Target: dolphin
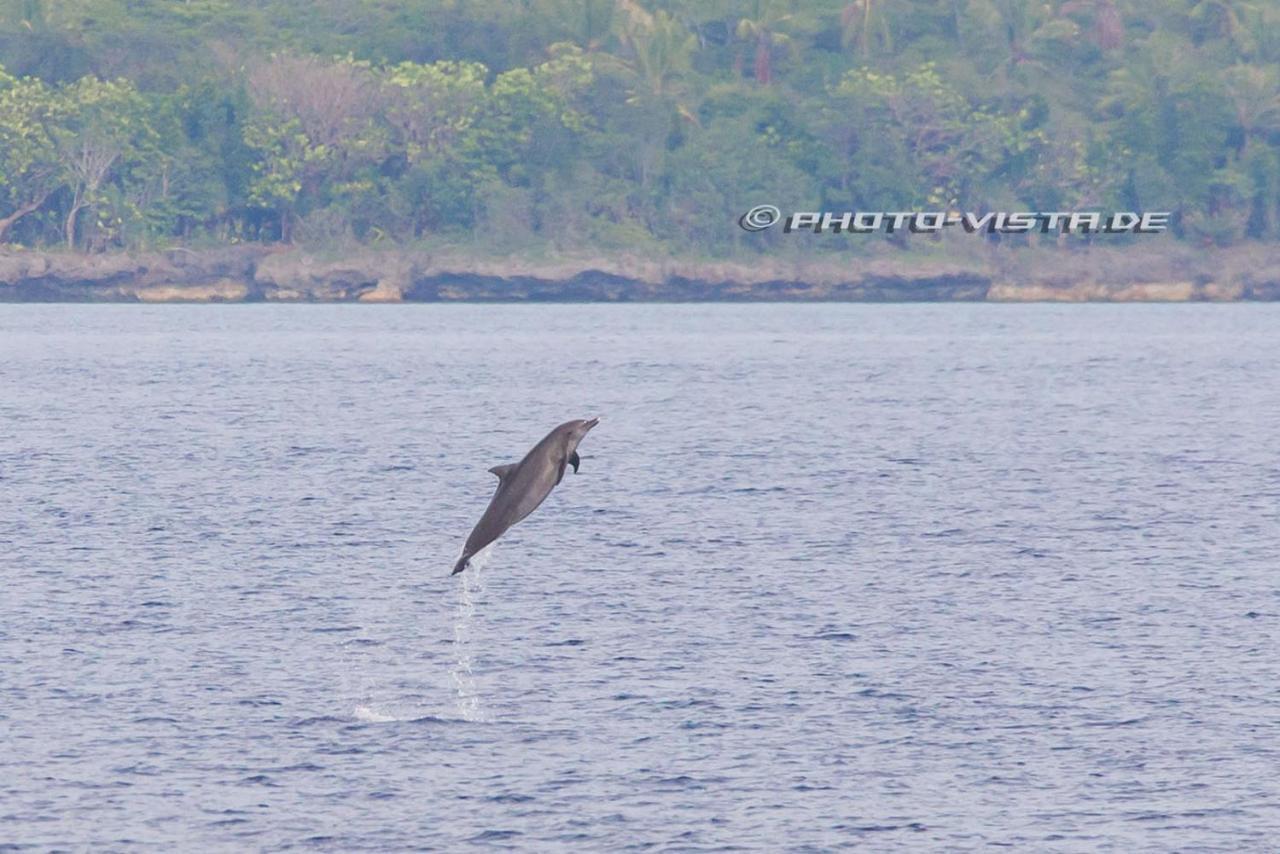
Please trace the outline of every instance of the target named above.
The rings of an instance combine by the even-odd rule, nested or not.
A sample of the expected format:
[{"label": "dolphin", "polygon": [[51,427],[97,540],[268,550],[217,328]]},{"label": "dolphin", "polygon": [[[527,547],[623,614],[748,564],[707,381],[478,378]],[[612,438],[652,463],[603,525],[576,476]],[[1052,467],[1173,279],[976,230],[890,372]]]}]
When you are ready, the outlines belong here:
[{"label": "dolphin", "polygon": [[453,568],[452,574],[462,573],[471,558],[536,509],[562,479],[567,464],[577,473],[580,459],[576,449],[587,433],[599,423],[599,418],[572,420],[559,425],[530,450],[519,463],[501,465],[488,469],[499,478],[498,486],[485,512],[468,537],[461,556]]}]

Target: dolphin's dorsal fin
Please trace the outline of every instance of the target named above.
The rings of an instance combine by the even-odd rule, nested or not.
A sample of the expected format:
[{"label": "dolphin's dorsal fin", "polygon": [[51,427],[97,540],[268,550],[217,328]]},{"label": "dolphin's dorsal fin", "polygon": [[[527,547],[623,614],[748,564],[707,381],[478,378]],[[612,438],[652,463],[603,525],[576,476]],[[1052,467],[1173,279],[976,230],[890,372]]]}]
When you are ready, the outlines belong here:
[{"label": "dolphin's dorsal fin", "polygon": [[492,467],[488,471],[496,475],[499,479],[500,483],[506,479],[517,467],[517,464],[505,464]]}]

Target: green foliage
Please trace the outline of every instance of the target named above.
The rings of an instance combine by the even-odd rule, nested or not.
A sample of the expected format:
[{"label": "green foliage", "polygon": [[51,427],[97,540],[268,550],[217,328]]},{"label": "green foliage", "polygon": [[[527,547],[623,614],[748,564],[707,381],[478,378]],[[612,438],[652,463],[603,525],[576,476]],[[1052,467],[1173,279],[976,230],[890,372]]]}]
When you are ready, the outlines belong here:
[{"label": "green foliage", "polygon": [[25,217],[37,211],[62,184],[64,177],[60,160],[56,130],[67,118],[69,110],[67,99],[59,92],[35,78],[16,79],[0,69],[0,243],[4,240],[11,228]]},{"label": "green foliage", "polygon": [[1178,236],[1201,245],[1280,236],[1280,8],[1257,0],[954,0],[699,0],[384,0],[380,2],[261,0],[0,0],[0,241],[95,250],[179,242],[288,241],[451,241],[492,248],[536,246],[717,254],[776,250],[777,235],[744,235],[733,223],[754,203],[813,209],[1127,208],[1174,211]]}]

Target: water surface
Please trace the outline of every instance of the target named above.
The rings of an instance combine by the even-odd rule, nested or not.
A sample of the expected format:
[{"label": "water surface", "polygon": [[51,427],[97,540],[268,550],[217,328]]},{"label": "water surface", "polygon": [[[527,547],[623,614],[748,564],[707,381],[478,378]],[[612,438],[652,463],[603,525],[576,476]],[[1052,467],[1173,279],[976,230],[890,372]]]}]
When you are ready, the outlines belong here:
[{"label": "water surface", "polygon": [[[1280,461],[1280,306],[66,306],[0,307],[0,847],[373,850],[494,848],[820,851],[861,843],[873,850],[1273,850],[1280,827]],[[484,570],[450,580],[447,573],[496,483],[486,468],[516,459],[557,422],[600,414],[604,421],[582,444],[583,468],[496,546]]]}]

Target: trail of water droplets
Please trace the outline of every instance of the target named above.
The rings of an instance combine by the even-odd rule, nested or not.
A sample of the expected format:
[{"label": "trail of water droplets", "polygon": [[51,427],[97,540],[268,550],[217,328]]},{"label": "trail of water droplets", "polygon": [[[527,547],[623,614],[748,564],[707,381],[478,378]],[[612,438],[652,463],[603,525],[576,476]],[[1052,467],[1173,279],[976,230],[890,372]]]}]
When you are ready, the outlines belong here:
[{"label": "trail of water droplets", "polygon": [[458,715],[468,721],[484,721],[488,719],[480,698],[473,673],[473,657],[471,645],[471,636],[475,615],[475,598],[484,594],[484,581],[483,572],[489,561],[489,553],[487,548],[473,557],[467,570],[462,573],[458,588],[454,624],[455,662],[450,673],[455,691],[455,702]]}]

